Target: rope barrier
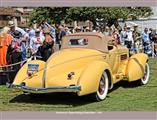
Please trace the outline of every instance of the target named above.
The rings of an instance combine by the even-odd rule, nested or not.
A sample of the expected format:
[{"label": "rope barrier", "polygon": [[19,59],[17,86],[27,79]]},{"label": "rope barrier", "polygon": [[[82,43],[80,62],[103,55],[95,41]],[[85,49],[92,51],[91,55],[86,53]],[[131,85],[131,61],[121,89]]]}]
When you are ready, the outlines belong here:
[{"label": "rope barrier", "polygon": [[21,64],[27,61],[28,60],[23,60],[25,61],[21,61],[13,64],[1,66],[0,67],[1,68],[11,67],[16,65]]},{"label": "rope barrier", "polygon": [[1,66],[0,67],[1,68],[13,67],[13,66],[24,63],[24,62],[32,60],[33,57],[36,61],[36,58],[43,58],[40,56],[33,56],[23,61],[18,62],[13,64]]}]

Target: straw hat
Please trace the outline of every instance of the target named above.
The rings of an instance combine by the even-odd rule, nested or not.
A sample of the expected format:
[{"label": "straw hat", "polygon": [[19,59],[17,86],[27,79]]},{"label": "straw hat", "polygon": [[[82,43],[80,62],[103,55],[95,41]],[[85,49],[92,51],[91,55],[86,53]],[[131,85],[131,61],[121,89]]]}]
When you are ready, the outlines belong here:
[{"label": "straw hat", "polygon": [[131,28],[132,27],[128,25],[127,28]]},{"label": "straw hat", "polygon": [[84,28],[87,30],[90,30],[90,28],[88,27]]},{"label": "straw hat", "polygon": [[133,27],[138,27],[139,25],[138,24],[134,24]]},{"label": "straw hat", "polygon": [[81,28],[82,27],[78,26],[74,29],[79,30],[81,30]]},{"label": "straw hat", "polygon": [[9,21],[8,23],[9,27],[14,27],[15,25],[13,21]]},{"label": "straw hat", "polygon": [[38,33],[40,32],[40,29],[36,29],[35,32]]}]

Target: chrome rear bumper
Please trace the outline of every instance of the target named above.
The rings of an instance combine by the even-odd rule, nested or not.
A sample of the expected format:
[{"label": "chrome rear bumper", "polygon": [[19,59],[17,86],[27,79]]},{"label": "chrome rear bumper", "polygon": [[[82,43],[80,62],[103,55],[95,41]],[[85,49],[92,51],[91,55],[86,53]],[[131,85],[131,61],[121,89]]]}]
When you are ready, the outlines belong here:
[{"label": "chrome rear bumper", "polygon": [[26,86],[11,84],[7,84],[7,87],[17,89],[25,92],[32,93],[46,93],[61,92],[77,92],[81,90],[81,87],[79,86],[57,86],[45,88],[33,88]]}]

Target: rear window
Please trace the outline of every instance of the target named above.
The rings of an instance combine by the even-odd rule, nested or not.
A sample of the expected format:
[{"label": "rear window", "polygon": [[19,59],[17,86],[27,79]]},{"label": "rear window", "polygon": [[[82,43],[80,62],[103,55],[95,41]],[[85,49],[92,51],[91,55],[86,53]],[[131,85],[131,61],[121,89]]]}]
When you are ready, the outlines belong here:
[{"label": "rear window", "polygon": [[80,46],[88,45],[88,40],[83,38],[79,39],[70,39],[69,41],[69,45]]}]

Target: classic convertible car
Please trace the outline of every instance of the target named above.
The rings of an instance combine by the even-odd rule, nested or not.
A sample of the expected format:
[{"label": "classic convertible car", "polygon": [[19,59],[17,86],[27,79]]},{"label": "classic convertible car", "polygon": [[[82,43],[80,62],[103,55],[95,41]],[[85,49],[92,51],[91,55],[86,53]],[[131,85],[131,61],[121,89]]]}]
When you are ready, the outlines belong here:
[{"label": "classic convertible car", "polygon": [[129,57],[128,49],[120,45],[116,45],[114,40],[112,37],[106,36],[100,33],[92,33],[77,33],[65,36],[62,41],[62,45],[61,49],[53,54],[46,62],[39,60],[33,60],[28,62],[20,69],[15,78],[13,84],[12,82],[11,87],[22,90],[22,91],[33,94],[60,92],[71,92],[75,93],[79,96],[90,94],[98,101],[104,100],[106,97],[109,89],[112,89],[113,85],[118,82],[122,80],[126,80],[130,82],[135,81],[139,81],[143,84],[147,84],[149,79],[149,71],[150,73],[148,62],[148,56],[143,53],[135,54]]}]

